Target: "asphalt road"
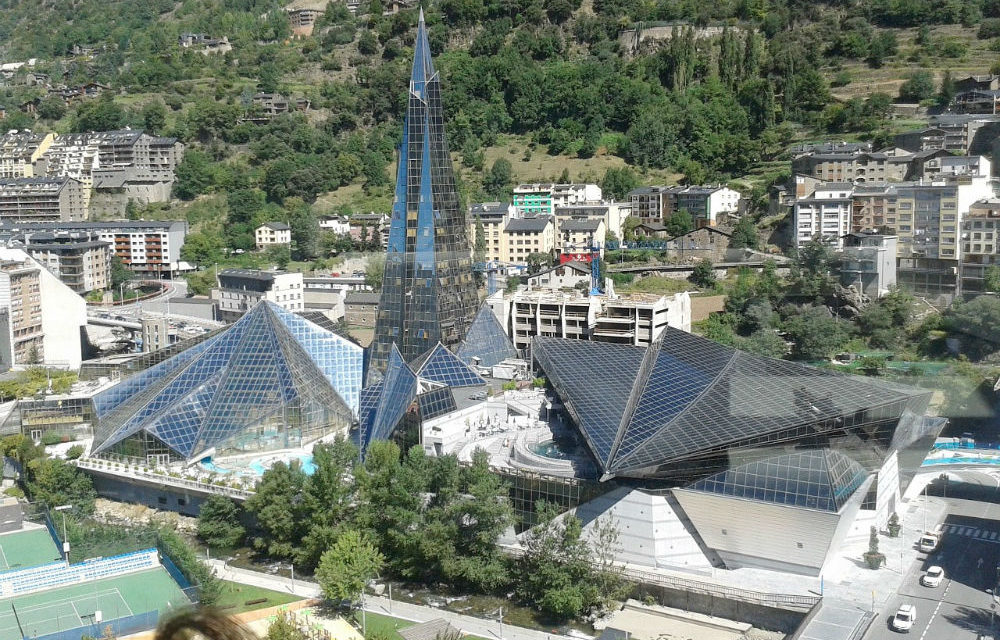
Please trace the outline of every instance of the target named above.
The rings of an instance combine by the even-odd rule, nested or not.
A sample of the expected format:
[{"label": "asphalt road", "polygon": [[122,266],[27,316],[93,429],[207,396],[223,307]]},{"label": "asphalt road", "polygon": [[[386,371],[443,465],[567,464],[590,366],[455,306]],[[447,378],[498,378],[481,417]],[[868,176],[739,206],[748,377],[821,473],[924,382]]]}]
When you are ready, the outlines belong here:
[{"label": "asphalt road", "polygon": [[[996,587],[1000,571],[1000,504],[962,499],[948,496],[948,511],[943,524],[943,535],[938,549],[930,554],[921,554],[909,568],[902,584],[865,636],[867,640],[898,638],[902,635],[891,628],[891,619],[901,604],[913,604],[916,608],[916,621],[908,636],[921,640],[975,639],[979,633],[989,631],[992,623],[991,614],[997,613],[996,623],[1000,626],[1000,605],[995,605],[990,590]],[[924,587],[918,582],[925,570],[932,565],[943,566],[946,579],[936,588]],[[953,492],[962,495],[956,485]],[[994,484],[993,491],[1000,491]]]}]

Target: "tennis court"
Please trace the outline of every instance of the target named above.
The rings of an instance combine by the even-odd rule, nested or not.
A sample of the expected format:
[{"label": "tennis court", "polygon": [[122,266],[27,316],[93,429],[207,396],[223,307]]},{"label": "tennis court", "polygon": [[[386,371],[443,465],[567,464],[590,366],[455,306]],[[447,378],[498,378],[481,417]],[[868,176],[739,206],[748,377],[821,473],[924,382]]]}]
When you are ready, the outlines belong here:
[{"label": "tennis court", "polygon": [[162,612],[187,606],[189,601],[177,584],[162,567],[22,596],[12,599],[0,600],[0,640],[20,640],[25,637],[36,637],[93,623],[95,611],[101,611],[104,621],[157,609]]},{"label": "tennis court", "polygon": [[57,561],[62,560],[61,553],[55,542],[45,527],[35,528],[0,534],[0,571],[12,569],[20,569],[42,565]]}]

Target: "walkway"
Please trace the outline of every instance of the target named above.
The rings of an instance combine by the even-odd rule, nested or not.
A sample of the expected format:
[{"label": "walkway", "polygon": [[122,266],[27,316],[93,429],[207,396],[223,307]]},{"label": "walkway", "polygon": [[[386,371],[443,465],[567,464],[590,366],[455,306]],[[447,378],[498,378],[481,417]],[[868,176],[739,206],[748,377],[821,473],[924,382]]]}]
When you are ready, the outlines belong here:
[{"label": "walkway", "polygon": [[[470,634],[491,640],[501,640],[499,622],[482,619],[428,606],[390,600],[382,597],[367,595],[365,599],[365,610],[371,612],[418,622],[425,622],[433,619],[444,618],[457,627]],[[230,567],[220,560],[208,560],[208,564],[215,569],[217,577],[226,580],[294,594],[306,598],[321,598],[320,588],[314,583],[287,578],[244,569]],[[502,640],[579,640],[567,636],[503,624],[502,629]]]}]

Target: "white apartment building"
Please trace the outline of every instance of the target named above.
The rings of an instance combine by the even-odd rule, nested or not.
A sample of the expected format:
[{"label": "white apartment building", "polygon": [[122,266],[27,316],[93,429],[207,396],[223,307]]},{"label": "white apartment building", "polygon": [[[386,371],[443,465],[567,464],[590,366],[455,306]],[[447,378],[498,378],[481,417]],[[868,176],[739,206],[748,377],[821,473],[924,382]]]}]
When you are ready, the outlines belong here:
[{"label": "white apartment building", "polygon": [[537,217],[516,218],[509,220],[504,231],[505,238],[501,245],[501,261],[506,263],[525,264],[530,254],[535,253],[551,253],[555,247],[555,221],[554,216],[539,216]]},{"label": "white apartment building", "polygon": [[217,302],[221,320],[232,323],[262,300],[269,300],[287,311],[296,312],[304,311],[304,284],[302,272],[265,271],[238,269],[224,269],[218,273],[218,286],[212,289],[211,298]]},{"label": "white apartment building", "polygon": [[842,237],[851,231],[853,185],[849,183],[820,183],[809,197],[797,200],[794,205],[794,225],[796,246],[804,245],[816,238],[839,248],[843,246]]},{"label": "white apartment building", "polygon": [[926,180],[935,180],[961,176],[978,177],[990,177],[992,162],[986,156],[956,156],[946,155],[944,156],[935,156],[928,159],[923,163],[923,170],[922,177]]},{"label": "white apartment building", "polygon": [[280,222],[267,222],[255,229],[255,243],[257,249],[265,249],[270,246],[281,245],[287,246],[291,244],[291,230],[288,224]]}]

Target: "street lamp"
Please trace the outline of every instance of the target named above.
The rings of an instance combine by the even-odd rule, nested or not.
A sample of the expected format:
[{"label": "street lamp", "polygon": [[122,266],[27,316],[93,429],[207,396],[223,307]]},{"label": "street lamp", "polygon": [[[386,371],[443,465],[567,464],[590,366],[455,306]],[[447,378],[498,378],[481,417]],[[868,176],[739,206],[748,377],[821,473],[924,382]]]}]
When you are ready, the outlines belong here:
[{"label": "street lamp", "polygon": [[65,512],[73,508],[72,505],[61,505],[54,507],[54,510],[62,512],[63,528],[63,551],[66,564],[69,565],[69,557],[70,545],[68,541]]}]

